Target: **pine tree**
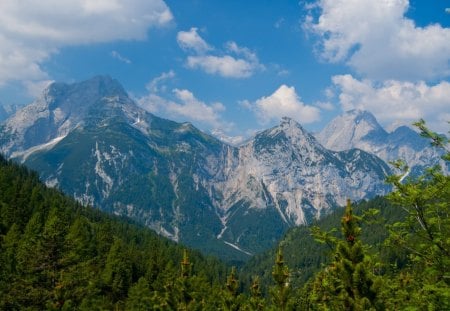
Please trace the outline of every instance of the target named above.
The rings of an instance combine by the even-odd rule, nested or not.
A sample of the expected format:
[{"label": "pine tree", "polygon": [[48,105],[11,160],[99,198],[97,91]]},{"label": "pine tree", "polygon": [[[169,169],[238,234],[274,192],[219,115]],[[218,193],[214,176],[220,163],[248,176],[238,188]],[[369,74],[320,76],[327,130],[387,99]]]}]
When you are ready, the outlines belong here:
[{"label": "pine tree", "polygon": [[273,267],[272,275],[275,285],[271,288],[270,292],[272,299],[272,304],[281,311],[288,310],[292,309],[292,304],[290,300],[291,290],[290,282],[289,277],[290,276],[288,267],[284,262],[282,251],[279,246],[276,257],[275,264]]},{"label": "pine tree", "polygon": [[317,275],[313,287],[312,300],[318,305],[319,309],[344,310],[382,310],[383,308],[379,301],[378,296],[379,281],[373,274],[370,269],[370,261],[359,238],[361,231],[359,224],[359,217],[353,215],[353,211],[349,200],[346,209],[341,221],[341,226],[343,237],[337,244],[335,249],[333,262],[323,271]]},{"label": "pine tree", "polygon": [[153,306],[152,294],[150,288],[146,279],[141,277],[136,284],[131,287],[128,293],[128,298],[126,302],[126,306],[127,310],[133,310],[140,311],[151,310]]},{"label": "pine tree", "polygon": [[1,245],[0,252],[0,310],[13,310],[20,309],[20,306],[16,303],[16,299],[14,291],[12,291],[13,285],[17,276],[17,261],[16,254],[18,246],[20,242],[21,234],[17,225],[13,223],[8,232],[3,238]]},{"label": "pine tree", "polygon": [[258,276],[257,276],[253,278],[252,283],[250,287],[250,296],[248,299],[247,306],[247,310],[251,311],[256,310],[264,310],[265,303],[261,290],[260,281]]},{"label": "pine tree", "polygon": [[132,268],[125,243],[120,238],[116,238],[108,254],[104,271],[103,270],[102,278],[104,282],[109,288],[112,294],[113,301],[118,301],[125,298],[132,281]]},{"label": "pine tree", "polygon": [[192,265],[189,260],[188,254],[186,249],[184,249],[183,252],[183,258],[181,262],[180,261],[181,272],[181,276],[182,278],[186,278],[190,276],[191,274],[192,269]]},{"label": "pine tree", "polygon": [[[443,309],[450,309],[450,180],[450,176],[445,174],[439,166],[430,168],[421,176],[414,178],[404,178],[404,174],[409,168],[400,161],[393,164],[403,171],[401,175],[392,175],[388,180],[394,185],[395,189],[388,197],[394,205],[406,211],[407,215],[405,220],[396,223],[390,227],[389,245],[394,248],[400,248],[408,253],[409,265],[406,270],[401,272],[398,278],[392,282],[396,292],[401,292],[404,281],[410,277],[414,280],[408,284],[409,305],[405,299],[403,308],[410,307],[433,310]],[[445,136],[430,131],[426,126],[425,121],[421,120],[413,124],[420,130],[421,135],[431,140],[431,144],[443,151],[443,160],[448,169],[450,165],[450,152],[449,139]]]},{"label": "pine tree", "polygon": [[229,311],[240,310],[241,304],[241,297],[239,297],[238,292],[239,286],[239,282],[236,275],[236,268],[232,267],[230,274],[228,275],[223,293],[223,309]]},{"label": "pine tree", "polygon": [[86,217],[82,216],[78,216],[71,225],[64,241],[64,253],[60,261],[62,266],[61,275],[58,285],[61,292],[62,299],[66,308],[73,305],[79,305],[83,299],[96,293],[92,286],[94,284],[93,280],[97,278],[95,263],[96,254],[95,250],[93,229]]}]

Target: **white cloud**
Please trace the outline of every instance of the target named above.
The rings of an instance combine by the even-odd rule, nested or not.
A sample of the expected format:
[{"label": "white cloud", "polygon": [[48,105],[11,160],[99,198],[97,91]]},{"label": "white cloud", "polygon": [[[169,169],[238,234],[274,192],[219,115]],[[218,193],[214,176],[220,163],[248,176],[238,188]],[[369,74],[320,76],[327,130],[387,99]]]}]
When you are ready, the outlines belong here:
[{"label": "white cloud", "polygon": [[383,79],[413,80],[418,81],[446,77],[450,75],[450,28],[445,28],[438,24],[433,24],[426,27],[417,27],[413,21],[404,16],[409,7],[409,0],[318,0],[312,11],[307,17],[304,24],[305,29],[319,36],[319,53],[326,61],[335,62],[345,62],[359,73],[371,79],[385,80]]},{"label": "white cloud", "polygon": [[220,113],[225,110],[225,106],[221,102],[216,102],[208,104],[196,98],[191,91],[184,89],[173,89],[174,98],[172,101],[152,93],[138,100],[139,105],[148,111],[173,119],[183,122],[188,121],[199,123],[209,128],[220,128],[224,130],[231,128],[231,124],[222,121]]},{"label": "white cloud", "polygon": [[206,55],[204,56],[188,56],[186,64],[188,68],[199,68],[210,74],[217,74],[223,77],[232,78],[246,78],[251,76],[255,70],[255,66],[251,63],[243,59],[237,59],[231,56],[227,55],[219,57],[215,56]]},{"label": "white cloud", "polygon": [[192,50],[196,52],[197,53],[203,53],[209,51],[213,49],[206,41],[201,38],[197,31],[198,30],[196,27],[192,27],[189,31],[182,31],[178,32],[177,37],[177,41],[180,47],[185,50]]},{"label": "white cloud", "polygon": [[64,46],[105,42],[117,40],[146,39],[148,27],[166,25],[173,18],[169,9],[162,0],[68,0],[62,1],[42,0],[37,3],[31,0],[18,1],[14,0],[1,0],[0,5],[0,85],[13,80],[29,80],[34,81],[48,79],[48,74],[41,67],[42,63]]},{"label": "white cloud", "polygon": [[27,93],[34,97],[37,97],[42,94],[43,90],[47,88],[48,86],[54,82],[56,81],[52,80],[41,80],[39,81],[26,81],[25,80],[24,85],[27,91]]},{"label": "white cloud", "polygon": [[[191,69],[200,69],[209,74],[217,75],[228,78],[247,78],[253,75],[256,71],[266,69],[263,65],[259,63],[257,55],[248,48],[238,46],[234,41],[226,42],[224,51],[217,51],[198,35],[197,28],[193,27],[188,31],[180,31],[177,36],[177,41],[180,47],[194,55],[189,55],[186,60],[186,66]],[[215,51],[215,56],[211,51]]]},{"label": "white cloud", "polygon": [[172,79],[176,76],[175,71],[171,70],[167,72],[163,72],[162,74],[155,78],[150,81],[146,86],[147,90],[153,93],[157,93],[160,91],[165,91],[167,86],[163,85],[161,87],[161,84],[165,81]]},{"label": "white cloud", "polygon": [[112,57],[122,62],[127,64],[131,64],[132,63],[131,60],[123,56],[118,52],[117,51],[113,51],[110,53],[111,57]]},{"label": "white cloud", "polygon": [[338,89],[341,108],[345,111],[353,109],[361,109],[371,111],[381,123],[387,125],[394,122],[409,125],[420,118],[424,118],[432,128],[438,131],[448,131],[448,126],[450,106],[450,83],[445,81],[439,83],[434,85],[429,85],[422,81],[418,82],[405,82],[393,80],[389,80],[382,83],[375,83],[369,80],[358,80],[350,75],[339,75],[332,78],[334,84]]},{"label": "white cloud", "polygon": [[211,132],[211,134],[220,140],[234,146],[238,146],[239,145],[245,141],[245,137],[240,135],[235,136],[231,136],[226,133],[221,129],[213,129]]},{"label": "white cloud", "polygon": [[274,93],[269,96],[260,98],[252,104],[245,102],[241,103],[242,105],[253,108],[262,124],[266,124],[273,120],[277,121],[283,117],[287,116],[303,124],[312,123],[320,119],[320,110],[316,107],[308,105],[302,102],[300,98],[296,92],[294,87],[289,87],[285,85],[281,85]]},{"label": "white cloud", "polygon": [[197,99],[191,91],[185,90],[175,89],[174,92],[175,96],[179,99],[179,103],[171,102],[167,107],[168,112],[197,121],[205,123],[212,125],[216,125],[220,123],[219,119],[220,119],[219,113],[225,110],[224,105],[218,102],[209,105]]},{"label": "white cloud", "polygon": [[322,109],[327,111],[331,111],[335,110],[335,106],[330,102],[316,102],[315,104],[316,106],[321,108]]}]

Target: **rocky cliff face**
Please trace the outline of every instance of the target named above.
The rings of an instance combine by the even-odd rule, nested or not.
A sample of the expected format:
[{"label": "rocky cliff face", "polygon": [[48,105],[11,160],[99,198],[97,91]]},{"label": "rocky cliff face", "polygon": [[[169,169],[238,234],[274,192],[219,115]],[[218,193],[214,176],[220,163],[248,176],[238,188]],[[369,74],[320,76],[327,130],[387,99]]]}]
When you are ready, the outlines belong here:
[{"label": "rocky cliff face", "polygon": [[[223,228],[219,237],[227,239],[231,243],[242,245],[250,249],[254,240],[246,240],[246,235],[250,234],[242,224],[249,226],[259,226],[281,232],[287,227],[308,223],[334,207],[343,205],[347,198],[364,198],[387,192],[387,188],[383,183],[385,176],[389,174],[389,169],[383,161],[361,150],[353,150],[341,152],[333,152],[323,147],[316,139],[293,120],[284,117],[280,125],[256,135],[251,141],[237,148],[232,158],[226,161],[226,178],[222,181],[214,179],[213,184],[221,195],[221,200],[217,201],[217,206],[222,213]],[[264,236],[264,232],[260,232],[258,236]],[[270,214],[270,218],[265,216]]]},{"label": "rocky cliff face", "polygon": [[84,82],[72,84],[53,84],[33,103],[19,111],[5,122],[0,129],[1,151],[11,157],[38,171],[47,184],[57,187],[84,203],[91,204],[116,214],[129,216],[140,221],[165,236],[228,259],[239,259],[267,248],[279,239],[288,227],[307,223],[343,203],[346,198],[361,199],[387,192],[384,179],[389,172],[388,166],[377,157],[361,150],[331,151],[325,148],[296,122],[286,118],[277,126],[260,133],[240,147],[230,146],[200,131],[188,123],[178,123],[159,118],[139,108],[128,96],[118,82],[108,77],[97,77]]},{"label": "rocky cliff face", "polygon": [[427,167],[440,163],[440,155],[439,151],[431,147],[429,141],[422,137],[409,127],[403,126],[399,127],[392,132],[388,133],[380,126],[375,118],[370,112],[358,110],[353,110],[347,112],[331,121],[316,137],[321,144],[327,148],[338,151],[348,150],[352,148],[357,148],[373,154],[388,162],[402,159],[407,163],[411,170],[412,174],[420,174]]}]

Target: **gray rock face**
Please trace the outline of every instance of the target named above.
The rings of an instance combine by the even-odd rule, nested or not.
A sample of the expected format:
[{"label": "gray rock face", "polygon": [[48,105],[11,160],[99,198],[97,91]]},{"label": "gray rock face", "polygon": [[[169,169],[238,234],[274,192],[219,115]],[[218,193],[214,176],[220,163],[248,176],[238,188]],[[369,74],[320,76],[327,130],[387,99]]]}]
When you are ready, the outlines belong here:
[{"label": "gray rock face", "polygon": [[118,82],[106,76],[99,76],[84,82],[69,85],[60,83],[54,83],[47,88],[39,98],[29,105],[16,112],[12,117],[8,118],[1,127],[2,137],[2,143],[0,147],[0,151],[9,156],[17,157],[22,152],[30,148],[45,144],[48,144],[63,137],[76,127],[85,121],[89,111],[97,105],[101,105],[101,101],[109,97],[120,97],[129,101],[128,96]]},{"label": "gray rock face", "polygon": [[408,127],[402,126],[390,133],[386,132],[378,123],[375,118],[370,112],[358,110],[353,110],[345,113],[332,120],[316,137],[321,144],[327,148],[338,151],[348,150],[352,148],[358,148],[367,152],[374,154],[386,162],[394,161],[400,159],[405,161],[413,174],[420,174],[426,168],[440,163],[440,151],[430,147],[430,142]]},{"label": "gray rock face", "polygon": [[[377,157],[361,150],[331,151],[294,121],[285,117],[279,125],[260,133],[243,145],[234,147],[200,131],[188,123],[178,123],[159,118],[141,109],[130,99],[118,82],[108,77],[97,77],[84,82],[72,84],[53,84],[37,100],[8,119],[0,129],[1,151],[11,157],[38,171],[48,185],[57,187],[84,203],[95,205],[109,212],[134,218],[169,238],[229,259],[240,259],[269,247],[278,240],[288,227],[307,223],[341,204],[348,198],[357,200],[386,193],[385,176],[390,173],[389,167]],[[394,138],[402,140],[409,134],[401,128]],[[357,136],[363,136],[362,132],[355,131]]]}]

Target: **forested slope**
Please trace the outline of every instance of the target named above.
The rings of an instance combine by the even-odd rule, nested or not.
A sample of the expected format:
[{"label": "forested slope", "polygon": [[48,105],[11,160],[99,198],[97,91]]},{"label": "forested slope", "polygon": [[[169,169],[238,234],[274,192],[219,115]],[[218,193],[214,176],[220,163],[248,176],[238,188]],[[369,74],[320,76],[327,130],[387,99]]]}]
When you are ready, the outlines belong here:
[{"label": "forested slope", "polygon": [[[313,234],[312,228],[316,227],[323,231],[336,231],[335,236],[342,237],[342,233],[336,229],[340,228],[340,223],[344,213],[344,209],[340,208],[313,223],[309,226],[302,226],[291,228],[280,241],[277,246],[270,250],[255,256],[247,262],[243,269],[244,272],[243,277],[249,282],[248,277],[252,275],[260,275],[262,285],[269,285],[272,281],[271,268],[276,258],[279,246],[282,248],[285,262],[290,269],[293,276],[292,281],[294,286],[298,287],[303,285],[327,264],[332,260],[331,256],[334,249],[333,245],[325,243],[319,243]],[[405,219],[407,213],[403,210],[395,207],[384,197],[378,197],[368,201],[364,201],[354,204],[353,208],[356,215],[365,215],[366,222],[362,222],[362,233],[361,240],[365,243],[371,246],[369,252],[373,254],[378,254],[382,256],[396,256],[401,259],[402,254],[393,254],[393,250],[383,247],[383,243],[388,236],[389,233],[386,225]],[[375,216],[370,211],[371,209],[379,212]]]},{"label": "forested slope", "polygon": [[[300,227],[287,234],[277,249],[268,254],[257,257],[239,273],[234,269],[229,269],[217,260],[206,257],[160,237],[150,230],[124,219],[106,215],[89,207],[84,207],[53,189],[47,189],[33,172],[0,158],[0,309],[5,310],[450,310],[450,176],[446,175],[437,167],[429,168],[424,175],[417,178],[404,178],[408,169],[399,162],[396,166],[404,172],[387,180],[396,188],[388,197],[360,203],[353,208],[349,200],[344,211],[325,218],[312,227]],[[436,146],[447,150],[443,158],[448,164],[450,157],[447,138],[428,131],[422,121],[416,125]]]},{"label": "forested slope", "polygon": [[[180,263],[183,258],[183,247],[159,236],[151,230],[132,223],[128,220],[107,215],[95,209],[83,206],[53,189],[46,188],[39,180],[37,174],[0,158],[0,265],[0,309],[9,310],[82,309],[86,310],[122,308],[134,309],[133,304],[142,303],[155,306],[176,304],[185,286],[177,283],[181,273]],[[212,287],[225,280],[225,265],[214,259],[205,257],[194,251],[189,251],[189,266],[195,276],[195,292],[201,293],[202,297],[212,297]]]}]

